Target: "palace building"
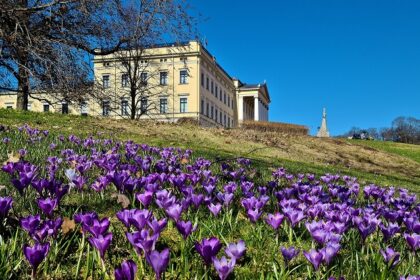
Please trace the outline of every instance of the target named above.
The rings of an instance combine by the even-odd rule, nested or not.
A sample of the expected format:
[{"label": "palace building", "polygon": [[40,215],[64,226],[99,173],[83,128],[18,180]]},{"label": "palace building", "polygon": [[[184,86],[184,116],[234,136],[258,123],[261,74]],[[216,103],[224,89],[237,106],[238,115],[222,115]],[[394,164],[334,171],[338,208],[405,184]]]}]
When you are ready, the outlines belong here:
[{"label": "palace building", "polygon": [[[185,118],[193,119],[203,126],[235,127],[242,121],[250,120],[259,121],[268,121],[270,98],[266,83],[258,84],[246,84],[237,79],[230,76],[217,62],[214,56],[200,43],[196,41],[192,41],[179,45],[163,45],[147,49],[142,54],[140,63],[141,69],[140,77],[144,87],[144,92],[135,100],[140,119],[151,119],[163,121],[175,121]],[[65,114],[78,114],[118,118],[127,117],[131,111],[130,85],[129,76],[126,72],[127,67],[121,61],[121,57],[127,58],[128,53],[121,52],[105,56],[97,56],[93,58],[94,75],[95,85],[101,87],[101,96],[92,98],[76,103],[69,103],[63,100],[52,102],[43,102],[38,99],[30,98],[29,110],[58,112]],[[0,107],[7,108],[16,108],[16,95],[11,93],[0,93]]]}]

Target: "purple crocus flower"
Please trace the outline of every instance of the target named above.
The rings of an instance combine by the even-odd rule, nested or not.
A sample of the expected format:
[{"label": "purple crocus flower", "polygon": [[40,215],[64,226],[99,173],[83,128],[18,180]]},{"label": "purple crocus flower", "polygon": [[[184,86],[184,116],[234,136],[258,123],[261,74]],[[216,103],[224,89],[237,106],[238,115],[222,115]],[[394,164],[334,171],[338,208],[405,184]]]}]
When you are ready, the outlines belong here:
[{"label": "purple crocus flower", "polygon": [[134,280],[137,271],[137,267],[134,261],[130,260],[128,260],[123,262],[122,262],[120,266],[116,267],[114,272],[115,280]]},{"label": "purple crocus flower", "polygon": [[42,244],[40,243],[36,243],[35,245],[31,247],[27,245],[24,245],[23,250],[23,252],[26,258],[32,267],[33,269],[33,274],[35,274],[36,270],[41,263],[46,257],[49,251],[50,245],[49,243]]},{"label": "purple crocus flower", "polygon": [[321,252],[323,256],[323,260],[327,266],[328,265],[331,264],[330,263],[340,250],[340,244],[336,243],[328,243],[325,248],[322,249]]},{"label": "purple crocus flower", "polygon": [[40,219],[40,215],[36,215],[34,216],[30,215],[26,217],[20,219],[21,226],[24,230],[31,234],[32,233],[39,227],[41,221]]},{"label": "purple crocus flower", "polygon": [[185,240],[194,230],[195,232],[196,227],[193,227],[191,221],[177,221],[176,224],[176,226],[178,230],[184,238]]},{"label": "purple crocus flower", "polygon": [[161,275],[166,269],[169,263],[169,258],[170,252],[168,248],[166,248],[161,252],[159,253],[158,251],[154,250],[152,251],[148,254],[146,254],[146,260],[152,267],[156,275],[156,279],[159,280],[161,279]]},{"label": "purple crocus flower", "polygon": [[265,220],[274,230],[277,230],[280,226],[285,216],[279,213],[274,213],[276,214],[268,214]]},{"label": "purple crocus flower", "polygon": [[321,263],[323,259],[323,255],[322,252],[318,252],[317,250],[313,249],[312,248],[309,252],[305,251],[303,251],[303,253],[306,258],[313,266],[315,270],[318,270]]},{"label": "purple crocus flower", "polygon": [[292,246],[292,247],[287,248],[285,247],[281,247],[281,249],[280,249],[286,263],[288,263],[289,262],[299,254],[300,250]]},{"label": "purple crocus flower", "polygon": [[110,222],[109,218],[106,218],[106,217],[101,220],[96,219],[92,220],[92,223],[88,225],[84,225],[84,229],[91,233],[94,237],[99,237],[97,236],[103,235],[107,232],[110,224]]},{"label": "purple crocus flower", "polygon": [[63,220],[60,218],[55,219],[57,220],[48,220],[38,226],[31,232],[30,231],[30,236],[35,240],[40,243],[43,243],[47,237],[55,237],[58,231],[61,227],[62,223]]},{"label": "purple crocus flower", "polygon": [[144,193],[140,193],[136,194],[136,197],[139,202],[146,208],[148,208],[148,207],[152,201],[153,197],[153,192],[149,191],[145,191]]},{"label": "purple crocus flower", "polygon": [[99,217],[98,216],[95,212],[88,212],[84,214],[82,213],[80,213],[74,214],[74,221],[79,224],[81,224],[84,231],[88,231],[88,227],[92,226],[94,221],[95,220]]},{"label": "purple crocus flower", "polygon": [[148,224],[149,226],[152,230],[154,234],[160,234],[166,226],[167,224],[167,219],[166,218],[159,220],[153,219],[152,221],[148,221]]},{"label": "purple crocus flower", "polygon": [[199,208],[202,203],[203,203],[204,197],[202,194],[191,194],[191,200],[193,204],[196,208]]},{"label": "purple crocus flower", "polygon": [[408,230],[408,231],[418,233],[420,233],[420,223],[419,218],[415,217],[405,217],[403,220]]},{"label": "purple crocus flower", "polygon": [[400,230],[400,225],[399,227],[398,223],[389,223],[388,226],[383,226],[385,225],[381,224],[379,226],[382,232],[384,237],[384,241],[388,241],[389,240]]},{"label": "purple crocus flower", "polygon": [[134,247],[136,251],[140,256],[143,250],[146,254],[151,251],[155,249],[155,244],[159,236],[158,233],[150,234],[149,230],[143,229],[142,231],[138,232],[130,233],[126,232],[126,236],[128,240]]},{"label": "purple crocus flower", "polygon": [[232,259],[228,261],[224,255],[221,259],[217,259],[216,257],[213,257],[213,264],[221,280],[225,280],[233,270],[236,263],[235,259]]},{"label": "purple crocus flower", "polygon": [[292,226],[293,227],[298,224],[301,220],[305,218],[304,212],[299,209],[289,208],[284,208],[283,211],[285,215],[288,219]]},{"label": "purple crocus flower", "polygon": [[12,206],[13,202],[13,199],[10,197],[0,197],[0,218],[5,218],[7,215]]},{"label": "purple crocus flower", "polygon": [[225,250],[226,255],[232,259],[238,260],[239,259],[245,254],[246,248],[245,243],[243,240],[239,240],[238,243],[230,243]]},{"label": "purple crocus flower", "polygon": [[416,250],[420,249],[420,235],[415,233],[411,234],[411,235],[406,233],[405,232],[404,237],[407,243],[411,249],[411,250],[415,252]]},{"label": "purple crocus flower", "polygon": [[137,230],[142,230],[145,226],[147,222],[151,215],[151,214],[152,213],[145,209],[141,210],[137,209],[133,209],[129,210],[124,210],[117,213],[117,217],[129,230],[130,226],[134,226]]},{"label": "purple crocus flower", "polygon": [[250,220],[252,223],[256,223],[260,216],[261,216],[262,212],[259,211],[259,209],[248,209],[247,211],[247,215]]},{"label": "purple crocus flower", "polygon": [[13,175],[13,173],[14,173],[16,169],[15,168],[15,164],[12,162],[7,162],[6,164],[2,166],[1,170],[11,175]]},{"label": "purple crocus flower", "polygon": [[104,259],[104,257],[105,253],[109,246],[112,240],[112,233],[109,233],[105,235],[106,236],[100,235],[96,237],[90,237],[89,240],[90,244],[98,250],[102,259]]},{"label": "purple crocus flower", "polygon": [[216,218],[221,210],[222,206],[220,203],[215,204],[211,203],[211,204],[207,206],[211,213],[212,213]]},{"label": "purple crocus flower", "polygon": [[376,230],[378,223],[379,225],[379,221],[378,219],[367,216],[368,217],[364,217],[363,219],[359,217],[353,218],[355,224],[356,224],[360,234],[364,242],[366,239],[366,238]]},{"label": "purple crocus flower", "polygon": [[170,207],[166,209],[166,214],[175,221],[178,221],[182,213],[182,206],[180,204],[174,203],[173,205],[169,206]]},{"label": "purple crocus flower", "polygon": [[322,245],[326,243],[327,239],[329,236],[329,232],[323,229],[317,229],[311,232],[310,233],[313,239],[318,243]]},{"label": "purple crocus flower", "polygon": [[195,247],[197,251],[201,256],[208,267],[211,263],[213,257],[217,255],[217,254],[220,250],[222,246],[222,245],[219,240],[215,237],[212,237],[208,239],[202,239],[201,243],[195,242]]},{"label": "purple crocus flower", "polygon": [[381,248],[380,252],[384,259],[385,263],[391,267],[392,268],[397,264],[399,263],[400,259],[400,253],[394,251],[392,248],[388,247],[383,250]]},{"label": "purple crocus flower", "polygon": [[58,201],[57,198],[47,198],[45,199],[39,198],[37,202],[39,207],[43,212],[46,216],[50,217],[57,206],[58,205]]}]

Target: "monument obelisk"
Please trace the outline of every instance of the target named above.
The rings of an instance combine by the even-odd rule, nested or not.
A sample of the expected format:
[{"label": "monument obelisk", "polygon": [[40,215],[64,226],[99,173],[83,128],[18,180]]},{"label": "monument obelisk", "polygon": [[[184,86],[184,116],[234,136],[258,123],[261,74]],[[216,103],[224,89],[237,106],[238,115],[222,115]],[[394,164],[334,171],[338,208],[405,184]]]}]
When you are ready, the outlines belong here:
[{"label": "monument obelisk", "polygon": [[319,129],[317,133],[317,137],[330,137],[329,132],[327,128],[326,114],[326,110],[327,109],[323,108],[323,112],[322,119],[321,127]]}]

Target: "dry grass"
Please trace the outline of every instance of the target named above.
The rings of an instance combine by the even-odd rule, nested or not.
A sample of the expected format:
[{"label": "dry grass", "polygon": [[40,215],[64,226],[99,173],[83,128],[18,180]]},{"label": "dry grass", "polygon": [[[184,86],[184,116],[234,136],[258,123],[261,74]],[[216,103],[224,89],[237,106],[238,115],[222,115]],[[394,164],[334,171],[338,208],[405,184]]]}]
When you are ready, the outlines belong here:
[{"label": "dry grass", "polygon": [[261,122],[249,121],[245,121],[243,122],[242,123],[242,128],[245,129],[250,129],[262,132],[273,132],[292,135],[308,135],[309,129],[305,126],[285,123],[275,122]]},{"label": "dry grass", "polygon": [[318,138],[302,135],[292,135],[285,133],[255,131],[250,129],[230,129],[204,128],[193,125],[185,124],[122,121],[108,120],[96,120],[94,125],[102,130],[120,131],[125,134],[131,134],[133,138],[150,143],[171,145],[194,149],[216,151],[225,154],[240,155],[262,160],[277,161],[281,159],[327,166],[335,166],[383,175],[399,175],[420,179],[420,163],[399,155],[389,153],[367,146],[353,144],[341,139],[325,138]]}]

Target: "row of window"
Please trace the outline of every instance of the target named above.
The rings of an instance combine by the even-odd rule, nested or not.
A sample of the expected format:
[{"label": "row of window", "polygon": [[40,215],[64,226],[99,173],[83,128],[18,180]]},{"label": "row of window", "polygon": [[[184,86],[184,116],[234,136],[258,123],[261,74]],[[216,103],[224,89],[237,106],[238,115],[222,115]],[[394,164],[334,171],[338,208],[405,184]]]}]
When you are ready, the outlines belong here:
[{"label": "row of window", "polygon": [[[159,98],[159,110],[160,114],[164,114],[168,113],[168,98]],[[180,106],[179,113],[186,113],[188,110],[188,97],[180,97]],[[111,101],[105,100],[102,103],[102,116],[109,116],[111,111],[110,102]],[[123,99],[121,102],[121,115],[125,116],[129,116],[129,105],[128,100]],[[142,98],[140,102],[140,110],[142,114],[148,112],[148,102],[147,98]],[[80,110],[82,115],[88,115],[88,106],[87,102],[82,102],[80,105]],[[69,114],[69,107],[68,103],[62,103],[61,112],[63,114]],[[47,103],[43,103],[43,112],[50,112],[50,105]],[[6,104],[6,109],[13,109],[13,105]],[[31,108],[31,104],[28,104],[28,110],[32,109]]]},{"label": "row of window", "polygon": [[206,78],[204,74],[205,73],[201,73],[201,86],[209,91],[218,99],[222,102],[229,107],[233,109],[233,98],[231,101],[231,98],[229,94],[227,95],[225,91],[221,88],[223,87],[221,85],[219,91],[219,85],[211,79],[206,74]]},{"label": "row of window", "polygon": [[[166,98],[160,98],[159,101],[159,112],[160,114],[164,114],[168,113],[168,99]],[[185,97],[181,97],[180,100],[180,108],[179,112],[181,113],[185,113],[187,112],[188,104],[188,99]],[[122,100],[121,103],[121,114],[125,116],[129,115],[129,111],[128,100]],[[108,101],[103,101],[102,104],[102,115],[105,116],[109,116],[110,112],[110,102]],[[149,106],[147,98],[142,98],[140,102],[140,110],[142,114],[146,113],[148,110],[148,106]]]},{"label": "row of window", "polygon": [[[161,71],[160,73],[159,82],[160,80],[160,85],[164,86],[168,85],[169,81],[169,76],[167,71]],[[188,79],[189,75],[187,70],[180,70],[180,78],[179,83],[182,84],[188,84]],[[127,73],[125,73],[121,75],[121,86],[124,87],[129,87],[130,83],[129,76]],[[109,88],[110,86],[110,74],[106,74],[102,76],[102,84],[103,88]],[[148,77],[148,73],[143,71],[140,75],[140,80],[143,85],[147,85]]]},{"label": "row of window", "polygon": [[226,113],[219,110],[212,105],[211,105],[203,100],[201,100],[201,108],[200,106],[201,111],[200,113],[207,116],[207,117],[212,119],[216,122],[225,126],[233,126],[233,119],[231,119],[229,115],[226,115]]},{"label": "row of window", "polygon": [[[104,67],[108,67],[112,66],[112,63],[108,61],[106,61],[102,63]],[[140,63],[142,65],[147,65],[149,64],[149,60],[141,60]],[[188,60],[188,58],[186,57],[181,57],[179,60],[184,62]],[[159,60],[161,61],[159,62],[167,62],[167,58],[163,58]],[[125,62],[120,63],[123,64],[127,62]]]}]

